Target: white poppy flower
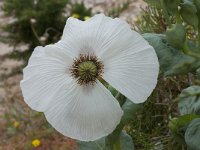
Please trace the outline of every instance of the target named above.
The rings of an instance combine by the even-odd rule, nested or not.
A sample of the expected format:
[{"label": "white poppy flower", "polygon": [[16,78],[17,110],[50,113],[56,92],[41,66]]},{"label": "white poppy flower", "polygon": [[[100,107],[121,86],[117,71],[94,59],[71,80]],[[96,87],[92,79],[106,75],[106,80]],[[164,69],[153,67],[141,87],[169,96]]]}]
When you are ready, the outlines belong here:
[{"label": "white poppy flower", "polygon": [[114,19],[107,17],[102,14],[99,14],[86,21],[81,21],[71,17],[67,21],[62,38],[58,43],[52,45],[48,45],[44,47],[37,47],[30,58],[27,66],[23,71],[24,77],[21,83],[22,92],[26,103],[33,109],[44,113],[49,123],[57,130],[61,133],[72,138],[84,141],[92,141],[107,135],[113,131],[119,123],[122,116],[123,112],[118,102],[107,89],[99,80],[102,78],[121,93],[135,103],[141,103],[146,100],[156,86],[159,69],[158,59],[154,50],[139,34],[131,30],[128,24],[118,18]]}]

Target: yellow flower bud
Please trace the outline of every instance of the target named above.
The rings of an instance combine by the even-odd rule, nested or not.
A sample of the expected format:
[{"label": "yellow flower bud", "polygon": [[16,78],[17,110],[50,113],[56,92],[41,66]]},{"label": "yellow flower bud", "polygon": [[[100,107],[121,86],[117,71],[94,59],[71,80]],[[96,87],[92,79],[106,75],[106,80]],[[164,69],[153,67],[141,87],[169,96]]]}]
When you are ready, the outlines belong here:
[{"label": "yellow flower bud", "polygon": [[15,121],[14,121],[13,125],[15,128],[19,128],[20,124],[19,122]]},{"label": "yellow flower bud", "polygon": [[84,19],[86,21],[90,19],[90,17],[89,16],[85,16]]},{"label": "yellow flower bud", "polygon": [[73,14],[72,17],[74,18],[78,18],[76,19],[80,18],[80,15],[78,14]]},{"label": "yellow flower bud", "polygon": [[32,145],[35,147],[39,147],[41,144],[40,140],[39,139],[35,139],[32,141]]}]

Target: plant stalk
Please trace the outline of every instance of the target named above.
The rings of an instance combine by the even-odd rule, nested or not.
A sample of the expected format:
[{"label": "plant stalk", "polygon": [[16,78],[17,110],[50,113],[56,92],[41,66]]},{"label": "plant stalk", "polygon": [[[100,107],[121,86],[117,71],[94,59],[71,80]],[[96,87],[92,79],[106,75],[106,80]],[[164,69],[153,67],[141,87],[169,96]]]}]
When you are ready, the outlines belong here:
[{"label": "plant stalk", "polygon": [[41,42],[39,37],[32,23],[31,24],[31,28],[33,33],[35,37],[42,46],[43,44]]},{"label": "plant stalk", "polygon": [[177,24],[182,24],[182,21],[179,13],[177,11],[176,16],[176,20]]},{"label": "plant stalk", "polygon": [[113,150],[121,150],[121,146],[120,139],[119,137],[113,146]]}]

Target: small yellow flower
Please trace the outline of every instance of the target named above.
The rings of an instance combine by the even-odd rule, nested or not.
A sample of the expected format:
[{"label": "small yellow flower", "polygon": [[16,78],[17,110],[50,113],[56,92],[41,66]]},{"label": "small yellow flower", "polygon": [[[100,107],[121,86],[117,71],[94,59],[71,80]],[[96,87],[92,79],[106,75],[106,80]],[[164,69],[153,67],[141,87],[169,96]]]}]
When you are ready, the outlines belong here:
[{"label": "small yellow flower", "polygon": [[35,139],[32,141],[32,145],[35,147],[39,147],[41,144],[40,140],[39,139]]},{"label": "small yellow flower", "polygon": [[84,19],[85,21],[90,19],[90,17],[89,16],[85,16]]},{"label": "small yellow flower", "polygon": [[72,17],[74,18],[78,18],[76,19],[80,18],[80,15],[78,14],[73,14]]},{"label": "small yellow flower", "polygon": [[14,121],[13,125],[15,128],[19,128],[20,124],[19,122],[15,121]]}]

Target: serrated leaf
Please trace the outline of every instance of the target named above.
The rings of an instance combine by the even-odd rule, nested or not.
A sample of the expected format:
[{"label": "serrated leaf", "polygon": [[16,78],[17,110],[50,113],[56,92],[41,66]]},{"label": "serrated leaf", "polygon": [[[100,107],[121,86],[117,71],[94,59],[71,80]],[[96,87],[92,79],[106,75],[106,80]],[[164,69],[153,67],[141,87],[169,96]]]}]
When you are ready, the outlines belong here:
[{"label": "serrated leaf", "polygon": [[181,115],[190,114],[196,114],[200,115],[200,86],[191,86],[191,87],[184,89],[178,97],[179,102],[178,103],[178,107],[181,114]]},{"label": "serrated leaf", "polygon": [[200,118],[196,119],[194,119],[189,125],[186,131],[185,136],[185,140],[188,147],[188,150],[200,150]]},{"label": "serrated leaf", "polygon": [[[151,46],[153,46],[157,54],[160,66],[160,70],[167,76],[174,75],[185,74],[189,72],[195,71],[196,69],[200,67],[200,61],[198,61],[192,57],[187,55],[186,55],[180,51],[172,47],[168,44],[164,35],[148,33],[142,35],[148,41]],[[192,45],[191,43],[190,47]]]}]

